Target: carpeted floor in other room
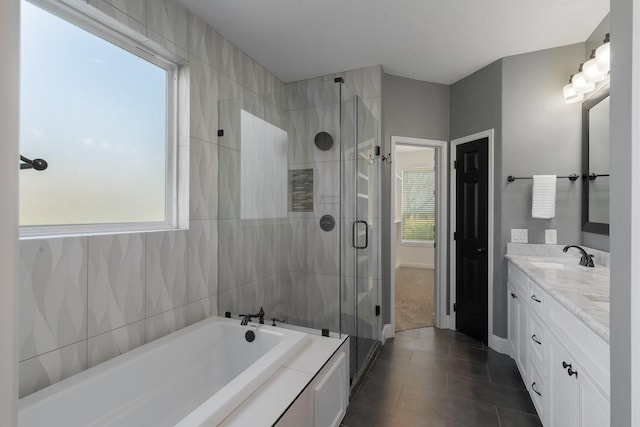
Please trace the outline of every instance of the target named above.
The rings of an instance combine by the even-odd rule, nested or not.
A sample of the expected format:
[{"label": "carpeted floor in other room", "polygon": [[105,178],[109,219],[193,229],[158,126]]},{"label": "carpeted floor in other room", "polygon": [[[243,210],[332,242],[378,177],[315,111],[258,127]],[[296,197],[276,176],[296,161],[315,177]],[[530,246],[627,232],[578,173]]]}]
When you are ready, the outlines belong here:
[{"label": "carpeted floor in other room", "polygon": [[401,267],[396,270],[396,288],[395,327],[396,331],[400,331],[434,326],[434,269],[407,267]]}]

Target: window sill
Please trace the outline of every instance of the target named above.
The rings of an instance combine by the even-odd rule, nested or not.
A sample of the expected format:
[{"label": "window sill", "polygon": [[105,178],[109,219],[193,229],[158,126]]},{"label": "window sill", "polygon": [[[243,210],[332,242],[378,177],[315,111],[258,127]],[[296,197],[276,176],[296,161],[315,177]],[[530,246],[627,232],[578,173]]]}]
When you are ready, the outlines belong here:
[{"label": "window sill", "polygon": [[406,241],[402,240],[400,244],[401,246],[412,247],[429,248],[433,248],[434,246],[434,241],[427,241],[423,242],[417,241]]},{"label": "window sill", "polygon": [[180,228],[166,224],[150,223],[148,224],[108,224],[100,226],[29,226],[20,228],[20,233],[19,240],[28,240],[57,238],[84,237],[126,234],[186,230],[189,228]]}]

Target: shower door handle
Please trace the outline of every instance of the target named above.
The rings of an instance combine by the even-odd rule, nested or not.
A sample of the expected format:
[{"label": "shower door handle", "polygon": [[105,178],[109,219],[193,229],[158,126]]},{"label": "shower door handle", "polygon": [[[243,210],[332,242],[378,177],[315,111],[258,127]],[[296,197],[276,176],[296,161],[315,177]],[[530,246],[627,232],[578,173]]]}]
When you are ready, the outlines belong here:
[{"label": "shower door handle", "polygon": [[[368,224],[366,221],[362,220],[357,220],[353,222],[352,227],[352,244],[354,248],[359,249],[366,249],[368,246]],[[364,224],[365,226],[365,242],[364,246],[360,246],[358,243],[358,235],[357,237],[358,224]]]}]

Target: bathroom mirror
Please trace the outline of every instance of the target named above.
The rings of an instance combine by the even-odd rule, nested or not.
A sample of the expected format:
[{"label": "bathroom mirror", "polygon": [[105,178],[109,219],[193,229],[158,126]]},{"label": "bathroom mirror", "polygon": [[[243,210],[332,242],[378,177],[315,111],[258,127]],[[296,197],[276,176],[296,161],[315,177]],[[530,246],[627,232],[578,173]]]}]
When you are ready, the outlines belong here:
[{"label": "bathroom mirror", "polygon": [[603,89],[591,98],[583,102],[583,124],[582,128],[583,150],[582,168],[583,188],[582,209],[583,231],[609,235],[609,92],[608,87]]}]

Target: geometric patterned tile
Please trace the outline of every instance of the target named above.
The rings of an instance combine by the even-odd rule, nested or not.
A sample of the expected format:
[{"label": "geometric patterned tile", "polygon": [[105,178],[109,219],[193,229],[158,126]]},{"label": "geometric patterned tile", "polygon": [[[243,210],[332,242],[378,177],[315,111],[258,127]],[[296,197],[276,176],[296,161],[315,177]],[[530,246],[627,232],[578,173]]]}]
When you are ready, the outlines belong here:
[{"label": "geometric patterned tile", "polygon": [[144,319],[145,315],[145,238],[143,234],[121,234],[115,235],[89,237],[88,262],[89,266],[88,271],[88,336],[91,337],[126,325]]},{"label": "geometric patterned tile", "polygon": [[23,397],[80,372],[87,368],[86,345],[86,341],[82,341],[21,362],[19,364],[19,397]]},{"label": "geometric patterned tile", "polygon": [[187,231],[166,231],[166,232],[146,233],[146,311],[145,316],[149,317],[185,304],[187,300]]},{"label": "geometric patterned tile", "polygon": [[19,278],[20,282],[20,361],[72,344],[86,338],[87,328],[87,238],[56,238],[39,240],[24,240],[20,242]]},{"label": "geometric patterned tile", "polygon": [[87,367],[89,368],[122,354],[135,348],[145,344],[145,322],[141,321],[105,333],[88,339],[87,346],[88,355],[87,356]]}]

